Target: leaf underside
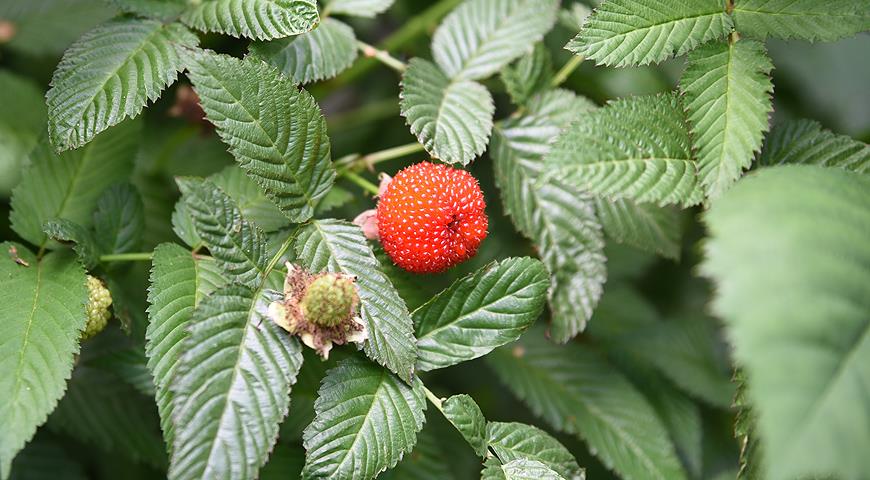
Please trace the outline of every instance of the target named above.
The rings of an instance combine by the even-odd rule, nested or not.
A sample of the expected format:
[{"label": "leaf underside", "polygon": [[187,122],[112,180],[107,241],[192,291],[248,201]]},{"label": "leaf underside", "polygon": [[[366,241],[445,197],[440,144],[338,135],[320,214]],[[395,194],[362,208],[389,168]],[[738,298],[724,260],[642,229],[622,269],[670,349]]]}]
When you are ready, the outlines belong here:
[{"label": "leaf underside", "polygon": [[845,135],[837,135],[823,128],[818,122],[810,120],[795,120],[776,126],[767,138],[758,162],[759,166],[771,166],[787,164],[807,164],[845,169],[860,173],[870,172],[870,146]]}]

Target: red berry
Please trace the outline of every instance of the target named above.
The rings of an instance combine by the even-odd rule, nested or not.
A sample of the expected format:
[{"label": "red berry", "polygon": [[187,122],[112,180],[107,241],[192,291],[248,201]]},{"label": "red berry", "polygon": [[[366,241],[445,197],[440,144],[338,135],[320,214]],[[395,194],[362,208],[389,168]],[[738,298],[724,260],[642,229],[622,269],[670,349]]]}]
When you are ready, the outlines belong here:
[{"label": "red berry", "polygon": [[388,185],[377,206],[377,216],[380,239],[386,252],[395,264],[409,271],[417,273],[433,273],[442,271],[474,256],[480,244],[487,234],[488,219],[485,213],[485,201],[477,181],[466,171],[439,164],[422,162],[403,169],[397,174]]}]

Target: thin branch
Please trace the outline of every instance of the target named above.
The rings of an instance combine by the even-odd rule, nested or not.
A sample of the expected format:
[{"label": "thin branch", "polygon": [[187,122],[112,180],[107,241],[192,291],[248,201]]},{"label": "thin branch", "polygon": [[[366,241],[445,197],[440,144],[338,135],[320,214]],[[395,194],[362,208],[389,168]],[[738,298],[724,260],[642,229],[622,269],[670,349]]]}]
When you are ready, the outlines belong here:
[{"label": "thin branch", "polygon": [[585,56],[575,55],[567,62],[563,66],[552,78],[550,86],[554,89],[564,83],[573,71],[585,60]]},{"label": "thin branch", "polygon": [[111,254],[101,255],[99,259],[102,262],[111,262],[134,261],[151,261],[154,252],[139,252],[137,253],[131,253]]},{"label": "thin branch", "polygon": [[407,68],[406,64],[390,55],[387,51],[379,49],[362,41],[357,41],[357,46],[364,56],[375,59],[400,73],[404,72]]},{"label": "thin branch", "polygon": [[354,183],[360,187],[364,190],[374,195],[378,195],[379,191],[378,187],[359,175],[353,172],[346,170],[341,173],[342,177]]}]

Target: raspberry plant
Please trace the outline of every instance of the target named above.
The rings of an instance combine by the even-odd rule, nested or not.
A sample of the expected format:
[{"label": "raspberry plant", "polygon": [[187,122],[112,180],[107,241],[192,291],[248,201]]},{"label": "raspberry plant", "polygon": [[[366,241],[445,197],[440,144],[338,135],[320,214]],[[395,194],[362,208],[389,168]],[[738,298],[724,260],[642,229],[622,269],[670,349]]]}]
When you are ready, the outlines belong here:
[{"label": "raspberry plant", "polygon": [[[836,42],[870,29],[867,0],[607,0],[589,3],[552,0],[442,0],[435,2],[369,0],[5,0],[0,8],[0,188],[8,218],[0,258],[0,478],[82,478],[257,479],[583,479],[867,478],[870,441],[870,146],[794,114],[809,111],[799,86],[774,74],[768,46],[785,47],[775,39]],[[376,174],[393,175],[412,164],[394,187],[373,185]],[[856,38],[863,51],[849,66],[866,66],[867,36]],[[774,81],[782,79],[786,99],[773,99]]]}]

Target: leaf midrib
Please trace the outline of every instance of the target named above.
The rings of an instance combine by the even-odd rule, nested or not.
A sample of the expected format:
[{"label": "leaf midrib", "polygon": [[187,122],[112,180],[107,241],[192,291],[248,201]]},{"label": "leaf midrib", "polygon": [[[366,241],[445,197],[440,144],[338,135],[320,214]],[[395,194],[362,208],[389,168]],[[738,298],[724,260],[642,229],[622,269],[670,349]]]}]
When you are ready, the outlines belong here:
[{"label": "leaf midrib", "polygon": [[372,400],[364,416],[363,423],[356,431],[353,441],[342,457],[341,461],[333,471],[334,472],[341,471],[350,454],[354,451],[361,434],[369,422],[371,412],[385,383],[386,375],[386,370],[382,369],[379,369],[379,374],[380,376],[378,386],[372,394]]},{"label": "leaf midrib", "polygon": [[18,403],[18,396],[22,379],[21,373],[23,368],[25,353],[28,348],[29,338],[38,305],[42,284],[42,278],[43,262],[41,259],[37,265],[37,269],[36,286],[32,308],[29,316],[25,333],[21,348],[19,352],[19,359],[18,364],[15,370],[15,375],[16,381],[12,391],[13,403]]}]

